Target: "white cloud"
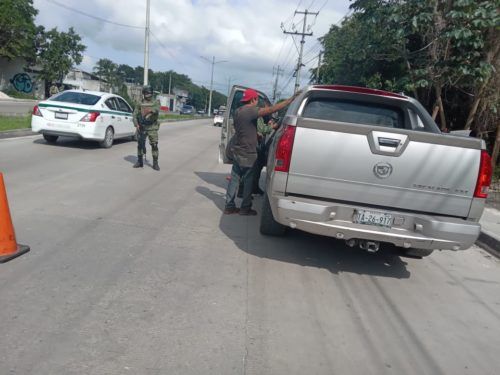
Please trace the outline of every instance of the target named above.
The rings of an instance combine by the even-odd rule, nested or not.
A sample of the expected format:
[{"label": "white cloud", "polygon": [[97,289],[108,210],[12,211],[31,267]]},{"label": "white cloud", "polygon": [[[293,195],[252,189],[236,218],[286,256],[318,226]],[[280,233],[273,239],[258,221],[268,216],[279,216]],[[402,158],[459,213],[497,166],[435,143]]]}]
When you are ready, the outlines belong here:
[{"label": "white cloud", "polygon": [[[196,81],[209,81],[210,66],[198,56],[214,57],[218,60],[230,61],[216,66],[215,79],[219,88],[225,85],[226,77],[235,77],[241,84],[252,85],[268,81],[265,88],[268,92],[272,79],[271,75],[274,64],[286,65],[286,79],[296,63],[297,51],[289,36],[283,45],[284,36],[279,24],[289,19],[301,27],[301,14],[291,18],[299,1],[272,0],[151,0],[151,25],[150,54],[151,68],[155,70],[172,70],[187,74]],[[142,64],[142,56],[144,45],[144,30],[122,27],[90,18],[56,5],[49,0],[35,0],[35,5],[39,10],[37,22],[47,27],[57,26],[61,31],[72,26],[83,38],[88,47],[87,53],[93,57],[81,65],[87,66],[102,57],[110,58],[116,62],[132,65]],[[77,0],[55,0],[67,6],[116,23],[138,26],[144,26],[146,0],[122,0],[116,3],[105,0],[88,0],[84,2]],[[328,31],[330,25],[337,22],[346,14],[349,0],[330,0],[317,18],[309,15],[308,24],[313,25],[314,37],[308,37],[304,51],[311,50],[305,60],[310,59],[319,50],[316,39]],[[313,5],[310,10],[318,9],[325,1],[302,1]],[[307,78],[310,74],[303,70],[302,76]],[[291,21],[285,25],[291,27]]]}]

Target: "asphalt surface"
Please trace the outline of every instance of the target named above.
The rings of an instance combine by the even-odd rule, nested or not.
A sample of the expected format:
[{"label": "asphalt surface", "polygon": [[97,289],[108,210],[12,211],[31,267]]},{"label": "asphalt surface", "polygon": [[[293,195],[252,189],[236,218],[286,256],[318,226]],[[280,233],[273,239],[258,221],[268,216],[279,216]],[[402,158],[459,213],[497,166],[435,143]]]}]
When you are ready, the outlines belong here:
[{"label": "asphalt surface", "polygon": [[32,100],[21,100],[17,99],[11,100],[0,99],[0,115],[26,115],[32,111],[34,106],[38,101]]},{"label": "asphalt surface", "polygon": [[[476,247],[464,252],[438,252],[423,260],[399,257],[388,247],[373,255],[346,246],[340,241],[293,231],[283,238],[265,238],[258,233],[259,217],[222,216],[228,166],[217,165],[217,147],[220,130],[204,120],[165,124],[160,131],[160,172],[133,169],[135,143],[119,142],[107,150],[71,140],[48,146],[39,136],[0,140],[0,169],[4,174],[18,242],[32,246],[31,252],[0,266],[0,374],[363,374],[498,374],[500,367],[500,261]],[[261,198],[255,198],[255,206],[260,210]]]}]

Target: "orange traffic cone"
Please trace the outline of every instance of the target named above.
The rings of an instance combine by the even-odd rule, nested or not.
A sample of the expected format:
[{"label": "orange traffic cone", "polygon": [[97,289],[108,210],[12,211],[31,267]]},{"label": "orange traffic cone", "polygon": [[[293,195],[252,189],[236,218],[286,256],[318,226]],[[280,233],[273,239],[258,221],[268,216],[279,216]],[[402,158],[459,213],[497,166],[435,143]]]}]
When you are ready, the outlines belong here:
[{"label": "orange traffic cone", "polygon": [[2,173],[0,173],[0,263],[4,263],[21,255],[28,252],[31,249],[27,246],[17,244],[13,225],[11,219],[3,177]]}]

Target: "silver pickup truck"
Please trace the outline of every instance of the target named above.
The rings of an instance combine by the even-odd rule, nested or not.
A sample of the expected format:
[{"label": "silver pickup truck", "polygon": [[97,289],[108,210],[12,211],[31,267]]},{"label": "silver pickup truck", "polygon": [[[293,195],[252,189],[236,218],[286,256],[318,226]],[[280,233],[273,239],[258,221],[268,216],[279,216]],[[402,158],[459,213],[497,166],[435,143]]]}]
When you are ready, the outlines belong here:
[{"label": "silver pickup truck", "polygon": [[402,95],[373,89],[334,85],[309,86],[290,106],[271,144],[267,166],[267,180],[261,216],[260,232],[267,235],[283,235],[288,227],[343,240],[350,246],[358,246],[371,252],[377,252],[381,243],[390,243],[400,248],[403,254],[418,257],[429,255],[434,249],[461,250],[469,248],[480,234],[479,220],[484,208],[492,173],[490,158],[482,140],[442,134],[430,116],[418,101]]}]

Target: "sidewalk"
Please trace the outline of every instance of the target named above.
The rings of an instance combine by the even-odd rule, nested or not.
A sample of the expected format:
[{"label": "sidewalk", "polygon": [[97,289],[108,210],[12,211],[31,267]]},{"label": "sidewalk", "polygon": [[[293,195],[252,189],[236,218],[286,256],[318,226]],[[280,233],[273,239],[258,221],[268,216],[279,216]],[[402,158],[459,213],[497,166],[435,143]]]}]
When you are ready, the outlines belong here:
[{"label": "sidewalk", "polygon": [[480,220],[481,228],[481,233],[479,238],[477,244],[496,256],[500,257],[500,210],[490,207],[486,207]]}]

